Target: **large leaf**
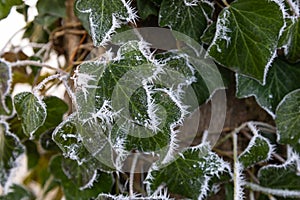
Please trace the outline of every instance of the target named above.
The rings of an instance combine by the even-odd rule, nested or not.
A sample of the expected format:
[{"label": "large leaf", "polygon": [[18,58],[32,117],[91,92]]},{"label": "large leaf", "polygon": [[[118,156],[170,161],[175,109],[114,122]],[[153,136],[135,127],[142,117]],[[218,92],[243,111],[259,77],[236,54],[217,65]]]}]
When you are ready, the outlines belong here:
[{"label": "large leaf", "polygon": [[271,158],[271,154],[273,150],[273,148],[270,142],[265,138],[260,135],[255,135],[250,141],[247,148],[241,153],[238,159],[242,163],[245,168],[250,167],[250,166],[260,162],[266,161]]},{"label": "large leaf", "polygon": [[147,178],[148,192],[151,193],[156,190],[159,186],[164,185],[167,187],[169,192],[173,194],[178,194],[183,196],[187,198],[198,199],[202,199],[206,196],[209,189],[208,185],[210,181],[213,177],[221,175],[223,173],[228,172],[229,165],[226,163],[214,153],[210,149],[208,145],[202,145],[200,146],[186,149],[181,156],[158,168],[154,166],[152,170],[149,174]]},{"label": "large leaf", "polygon": [[300,89],[298,89],[286,95],[282,101],[280,103],[276,111],[276,117],[275,121],[277,126],[277,129],[278,139],[280,143],[287,144],[299,145],[300,141]]},{"label": "large leaf", "polygon": [[18,116],[21,120],[24,133],[31,138],[35,137],[34,136],[35,131],[41,126],[42,126],[47,116],[46,109],[44,102],[33,94],[29,92],[24,92],[17,94],[14,98],[14,103]]},{"label": "large leaf", "polygon": [[17,137],[11,133],[10,133],[8,129],[8,125],[5,123],[0,121],[0,183],[3,187],[4,186],[10,174],[12,168],[16,167],[16,163],[18,157],[24,153],[24,148]]},{"label": "large leaf", "polygon": [[258,176],[261,186],[267,187],[273,189],[277,189],[296,190],[300,190],[300,186],[299,167],[299,157],[295,156],[292,157],[292,158],[285,163],[281,165],[269,165],[264,167],[259,170]]},{"label": "large leaf", "polygon": [[25,200],[34,200],[36,199],[33,193],[20,185],[13,184],[9,189],[9,193],[8,193],[4,196],[0,196],[0,200],[18,200],[16,199]]},{"label": "large leaf", "polygon": [[296,62],[299,61],[300,57],[300,20],[297,18],[289,19],[288,17],[287,22],[287,26],[284,31],[280,41],[280,46],[283,46],[285,51],[284,51],[286,56],[288,60],[292,62]]},{"label": "large leaf", "polygon": [[219,63],[235,71],[245,75],[250,76],[256,79],[261,83],[265,83],[266,74],[271,63],[272,59],[275,55],[278,42],[279,35],[284,23],[282,10],[275,1],[263,0],[240,0],[232,3],[221,12],[217,21],[217,28],[215,37],[208,51],[209,55],[213,57]]},{"label": "large leaf", "polygon": [[77,0],[75,8],[80,12],[85,13],[89,13],[89,17],[90,29],[93,41],[95,46],[99,46],[105,44],[109,40],[111,36],[115,31],[115,29],[120,27],[120,25],[125,23],[134,21],[137,18],[136,13],[131,7],[125,0],[113,0],[109,1],[105,0]]},{"label": "large leaf", "polygon": [[206,28],[208,24],[208,16],[211,14],[206,13],[208,9],[212,10],[212,6],[204,1],[199,1],[198,3],[188,4],[186,0],[163,0],[160,7],[159,18],[159,24],[161,27],[168,26],[173,30],[186,34],[192,38],[196,41],[200,42],[200,38],[203,32]]},{"label": "large leaf", "polygon": [[265,85],[262,85],[257,81],[251,78],[241,75],[237,75],[236,82],[237,80],[237,97],[242,98],[251,96],[255,96],[256,100],[260,106],[264,109],[274,117],[275,117],[275,112],[276,108],[285,95],[294,90],[300,87],[299,76],[300,78],[300,64],[296,64],[292,65],[280,59],[275,59],[273,64],[268,73]]},{"label": "large leaf", "polygon": [[[54,175],[55,179],[59,181],[63,188],[64,194],[66,198],[66,200],[74,200],[72,199],[81,200],[85,200],[93,198],[96,198],[99,193],[110,193],[113,185],[113,181],[112,176],[111,174],[104,173],[100,173],[95,177],[94,177],[96,181],[93,185],[89,185],[90,188],[82,188],[80,189],[81,186],[76,184],[79,182],[75,182],[70,179],[65,173],[62,168],[63,162],[63,157],[61,156],[57,156],[52,159],[52,160],[49,167],[52,174]],[[73,173],[77,173],[77,178],[79,181],[79,177],[82,177],[82,174],[85,173],[84,168],[77,168],[76,171],[72,172]],[[67,174],[71,177],[73,177],[73,175]]]},{"label": "large leaf", "polygon": [[1,1],[0,2],[0,20],[4,18],[6,18],[10,11],[13,6],[18,5],[20,5],[24,2],[21,0],[3,0]]}]

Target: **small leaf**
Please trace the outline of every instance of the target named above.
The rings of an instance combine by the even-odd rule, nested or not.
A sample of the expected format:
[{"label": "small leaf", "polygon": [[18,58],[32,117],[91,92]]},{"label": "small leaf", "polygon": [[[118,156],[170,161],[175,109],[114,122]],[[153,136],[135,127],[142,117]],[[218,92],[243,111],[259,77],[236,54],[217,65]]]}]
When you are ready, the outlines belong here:
[{"label": "small leaf", "polygon": [[[63,188],[64,194],[66,198],[66,200],[74,200],[72,199],[81,200],[85,200],[93,198],[96,198],[99,193],[110,193],[113,185],[113,181],[112,176],[111,174],[103,173],[99,173],[96,178],[94,185],[89,188],[83,189],[80,190],[80,186],[79,186],[69,179],[65,174],[62,168],[63,157],[61,156],[57,156],[52,159],[49,167],[52,174],[54,175],[55,179],[59,181]],[[77,173],[84,173],[84,171],[77,171]]]},{"label": "small leaf", "polygon": [[255,135],[251,140],[248,145],[246,149],[240,155],[238,159],[240,159],[239,160],[245,168],[247,168],[257,163],[265,161],[271,158],[271,153],[273,152],[273,148],[269,141],[265,138],[260,135]]},{"label": "small leaf", "polygon": [[[0,108],[0,111],[3,110],[7,113],[8,111],[9,113],[9,109],[7,108],[5,100],[6,100],[6,96],[9,94],[11,86],[12,79],[12,75],[11,68],[7,63],[0,60],[0,104],[2,108]],[[0,5],[1,7],[1,2]]]},{"label": "small leaf", "polygon": [[285,163],[281,165],[269,165],[264,167],[259,170],[258,174],[258,178],[261,185],[262,186],[267,187],[273,189],[277,189],[296,190],[300,190],[300,186],[299,165],[299,157],[295,156],[292,157],[292,158]]},{"label": "small leaf", "polygon": [[300,78],[300,64],[296,64],[292,65],[278,58],[274,62],[268,73],[266,80],[266,84],[262,85],[254,79],[241,75],[237,74],[237,79],[236,77],[237,85],[237,97],[242,98],[251,96],[255,96],[256,100],[261,107],[274,117],[275,117],[275,112],[276,108],[285,95],[294,90],[300,87],[299,76]]},{"label": "small leaf", "polygon": [[137,18],[136,13],[131,7],[125,0],[113,0],[109,1],[105,0],[77,0],[75,5],[75,9],[76,9],[80,12],[85,13],[89,13],[89,19],[91,35],[95,46],[100,46],[104,44],[109,41],[111,36],[115,31],[121,24],[125,24],[129,22],[133,22]]},{"label": "small leaf", "polygon": [[161,27],[168,26],[173,30],[180,32],[189,36],[196,41],[200,42],[200,38],[202,34],[206,28],[208,24],[208,15],[205,11],[209,9],[212,10],[212,6],[208,3],[204,1],[200,1],[191,5],[186,3],[186,0],[163,0],[160,7],[159,20],[159,24]]},{"label": "small leaf", "polygon": [[9,132],[8,127],[9,126],[5,123],[0,121],[0,183],[3,187],[4,186],[9,176],[11,171],[16,165],[17,160],[24,152],[24,147],[16,136]]},{"label": "small leaf", "polygon": [[31,138],[35,137],[34,136],[35,131],[41,126],[42,126],[45,121],[47,115],[46,110],[46,108],[44,102],[38,98],[33,94],[29,92],[24,92],[17,94],[14,98],[14,103],[18,116],[21,120],[24,133]]},{"label": "small leaf", "polygon": [[9,193],[8,193],[4,196],[0,196],[0,200],[15,200],[19,199],[22,200],[34,200],[36,199],[33,193],[22,186],[20,185],[13,184],[9,189]]},{"label": "small leaf", "polygon": [[210,149],[208,145],[202,145],[200,146],[186,149],[181,156],[167,164],[162,166],[158,169],[155,165],[152,170],[147,177],[148,193],[152,193],[154,191],[163,184],[165,184],[169,192],[173,194],[177,194],[182,195],[187,198],[198,199],[202,199],[206,196],[209,189],[208,186],[210,181],[213,177],[221,175],[229,169],[229,165],[226,163],[214,153]]},{"label": "small leaf", "polygon": [[12,115],[13,111],[13,103],[12,99],[10,95],[6,95],[8,96],[5,96],[5,100],[2,102],[0,99],[0,115],[4,115],[8,116]]},{"label": "small leaf", "polygon": [[275,121],[277,126],[277,130],[278,140],[280,143],[287,144],[299,145],[300,139],[300,89],[298,89],[286,95],[282,101],[280,103],[277,108],[276,113],[276,117]]},{"label": "small leaf", "polygon": [[21,0],[1,0],[0,3],[0,20],[4,18],[6,18],[10,11],[13,6],[18,5],[20,5],[24,2]]},{"label": "small leaf", "polygon": [[217,21],[217,28],[215,37],[211,45],[208,50],[209,55],[213,57],[217,62],[239,73],[255,78],[261,83],[265,83],[266,75],[267,71],[276,52],[280,32],[284,24],[283,12],[279,6],[275,1],[263,0],[239,0],[232,3],[221,12]]},{"label": "small leaf", "polygon": [[289,61],[294,63],[299,61],[300,57],[300,20],[297,18],[292,19],[288,18],[287,19],[287,26],[284,31],[282,37],[281,36],[280,46],[284,47],[284,52],[286,56]]}]

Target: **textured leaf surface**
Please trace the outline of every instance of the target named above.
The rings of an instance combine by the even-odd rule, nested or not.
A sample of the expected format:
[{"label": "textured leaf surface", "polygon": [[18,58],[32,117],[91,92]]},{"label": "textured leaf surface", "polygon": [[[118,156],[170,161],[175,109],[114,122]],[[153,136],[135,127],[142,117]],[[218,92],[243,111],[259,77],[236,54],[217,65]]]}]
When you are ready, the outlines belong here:
[{"label": "textured leaf surface", "polygon": [[251,78],[241,75],[237,75],[237,97],[242,98],[251,96],[255,96],[257,103],[263,108],[274,117],[276,108],[285,95],[294,90],[300,87],[299,76],[300,78],[300,64],[296,64],[292,65],[280,59],[275,59],[273,64],[268,73],[265,85],[262,85],[257,81]]},{"label": "textured leaf surface", "polygon": [[300,186],[299,167],[299,158],[295,157],[293,157],[293,158],[282,165],[271,165],[261,168],[258,174],[259,181],[262,186],[267,187],[274,189],[281,189],[296,190],[300,190]]},{"label": "textured leaf surface", "polygon": [[0,20],[4,18],[6,18],[9,13],[11,9],[14,5],[20,5],[24,2],[21,0],[3,0],[1,1],[0,2]]},{"label": "textured leaf surface", "polygon": [[208,184],[212,177],[220,175],[227,170],[229,166],[220,158],[214,153],[210,149],[207,145],[197,147],[196,149],[187,149],[181,156],[167,164],[166,166],[163,166],[159,169],[155,169],[149,174],[147,179],[148,183],[149,190],[153,192],[162,184],[165,184],[169,192],[173,194],[179,194],[185,197],[195,199],[201,199],[207,194],[208,190]]},{"label": "textured leaf surface", "polygon": [[276,117],[275,121],[277,126],[277,133],[279,137],[279,142],[285,144],[292,144],[294,145],[298,144],[299,146],[300,138],[300,89],[298,89],[286,95],[279,105],[276,111]]},{"label": "textured leaf surface", "polygon": [[207,26],[207,16],[210,16],[206,12],[209,8],[212,10],[211,6],[203,1],[199,1],[198,3],[191,4],[187,4],[185,0],[163,0],[160,7],[159,20],[159,24],[161,27],[168,26],[173,30],[183,33],[189,36],[199,43],[201,35]]},{"label": "textured leaf surface", "polygon": [[0,97],[1,99],[5,97],[9,92],[12,79],[11,70],[11,69],[5,62],[1,62],[0,60]]},{"label": "textured leaf surface", "polygon": [[68,110],[68,106],[64,101],[57,97],[53,96],[48,96],[43,99],[47,109],[47,115],[46,119],[44,123],[36,132],[37,135],[44,133],[46,131],[54,128],[62,122],[63,116]]},{"label": "textured leaf surface", "polygon": [[30,191],[23,187],[19,185],[13,184],[9,189],[10,192],[4,196],[0,196],[0,200],[18,200],[16,199],[25,200],[33,200],[37,199],[35,197]]},{"label": "textured leaf surface", "polygon": [[300,57],[300,21],[297,17],[296,19],[286,19],[287,21],[287,26],[284,31],[282,37],[281,36],[280,46],[283,46],[285,49],[285,54],[288,60],[292,62],[296,62],[299,61]]},{"label": "textured leaf surface", "polygon": [[264,83],[265,81],[267,71],[273,56],[276,52],[278,41],[280,31],[284,24],[282,11],[276,2],[267,0],[240,0],[232,3],[221,12],[218,18],[216,34],[214,40],[209,48],[208,53],[219,63],[235,71],[245,75],[250,76],[258,80],[259,82]]},{"label": "textured leaf surface", "polygon": [[[54,175],[55,179],[59,181],[63,188],[64,194],[66,198],[66,200],[74,200],[72,199],[80,200],[84,200],[94,198],[96,198],[99,193],[107,193],[111,192],[113,181],[111,174],[101,173],[97,175],[95,184],[89,188],[80,190],[80,185],[75,184],[65,173],[62,168],[63,162],[63,157],[61,156],[57,156],[53,158],[49,167],[52,174]],[[77,169],[77,178],[82,177],[82,173],[86,173],[85,172]]]},{"label": "textured leaf surface", "polygon": [[249,143],[247,148],[241,154],[238,159],[242,163],[245,168],[250,167],[250,166],[260,162],[268,160],[271,156],[272,150],[273,149],[269,141],[265,138],[259,135],[255,136],[254,136]]},{"label": "textured leaf surface", "polygon": [[17,94],[14,98],[14,103],[18,116],[21,120],[22,122],[22,126],[24,133],[32,138],[36,130],[41,126],[42,126],[47,116],[45,104],[33,94],[29,92],[24,92]]},{"label": "textured leaf surface", "polygon": [[11,133],[9,132],[7,124],[4,123],[0,121],[0,183],[3,187],[4,186],[10,173],[11,169],[13,169],[16,165],[16,161],[19,156],[24,153],[24,148],[22,144],[20,142],[18,138]]},{"label": "textured leaf surface", "polygon": [[75,8],[80,12],[85,13],[89,13],[89,17],[90,29],[93,41],[95,46],[99,46],[105,44],[109,40],[111,35],[115,32],[115,29],[120,27],[120,25],[131,21],[134,21],[136,17],[135,12],[125,0],[113,0],[109,1],[105,0],[77,0]]}]

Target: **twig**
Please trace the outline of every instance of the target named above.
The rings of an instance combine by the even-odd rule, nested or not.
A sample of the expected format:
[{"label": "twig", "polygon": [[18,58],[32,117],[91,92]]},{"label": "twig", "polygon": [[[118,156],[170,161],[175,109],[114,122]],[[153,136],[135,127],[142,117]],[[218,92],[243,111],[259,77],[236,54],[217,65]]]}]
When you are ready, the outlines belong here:
[{"label": "twig", "polygon": [[18,61],[10,64],[11,67],[23,66],[32,65],[46,68],[52,70],[59,72],[61,74],[67,75],[68,73],[58,68],[56,68],[44,63],[42,63],[38,61],[25,60],[23,61]]},{"label": "twig", "polygon": [[250,188],[252,190],[260,192],[267,194],[269,194],[282,197],[299,198],[300,198],[300,191],[291,190],[283,189],[277,189],[267,188],[253,183],[247,182],[245,182],[246,187]]}]

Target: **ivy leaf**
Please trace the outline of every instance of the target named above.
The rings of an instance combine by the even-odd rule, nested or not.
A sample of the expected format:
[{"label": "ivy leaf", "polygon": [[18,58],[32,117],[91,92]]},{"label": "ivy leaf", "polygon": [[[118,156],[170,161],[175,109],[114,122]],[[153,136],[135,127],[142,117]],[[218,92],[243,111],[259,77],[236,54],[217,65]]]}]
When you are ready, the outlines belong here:
[{"label": "ivy leaf", "polygon": [[275,117],[275,112],[276,108],[285,95],[294,90],[300,87],[299,76],[300,78],[300,64],[296,64],[292,65],[282,60],[277,58],[274,62],[268,73],[266,80],[266,84],[262,85],[257,81],[251,78],[241,75],[237,74],[237,79],[236,77],[237,85],[237,97],[241,98],[245,98],[251,96],[255,96],[256,100],[261,107],[274,117]]},{"label": "ivy leaf", "polygon": [[[0,106],[2,103],[1,110],[3,109],[6,112],[8,112],[9,109],[7,108],[5,100],[7,95],[9,94],[11,86],[12,76],[11,68],[7,63],[0,60]],[[1,2],[0,4],[1,6]]]},{"label": "ivy leaf", "polygon": [[284,52],[286,56],[289,61],[294,63],[299,61],[300,57],[300,20],[297,18],[292,19],[288,18],[286,19],[287,23],[287,26],[284,31],[280,41],[280,46],[284,47]]},{"label": "ivy leaf", "polygon": [[300,137],[300,89],[298,89],[286,95],[283,99],[278,106],[276,110],[276,117],[275,121],[277,126],[277,130],[278,140],[280,143],[287,144],[299,145]]},{"label": "ivy leaf", "polygon": [[[63,188],[63,191],[66,198],[66,200],[74,200],[72,199],[80,200],[84,200],[94,198],[96,198],[99,193],[110,193],[113,185],[113,180],[111,174],[103,173],[99,173],[96,178],[95,183],[89,188],[85,188],[87,189],[81,188],[80,190],[80,186],[76,184],[67,177],[62,168],[63,158],[62,156],[55,156],[51,161],[49,168],[51,172],[54,176],[57,181],[59,181]],[[76,172],[79,174],[77,175],[81,176],[80,174],[85,172],[80,170]]]},{"label": "ivy leaf", "polygon": [[154,191],[163,184],[165,184],[169,192],[173,194],[177,194],[182,195],[187,198],[198,199],[202,199],[206,196],[209,189],[208,186],[210,181],[213,177],[221,175],[229,169],[229,165],[226,163],[214,153],[210,149],[208,145],[199,145],[201,146],[186,149],[178,158],[158,168],[155,165],[150,171],[146,180],[147,182],[148,193],[152,193]]},{"label": "ivy leaf", "polygon": [[111,36],[115,31],[121,24],[125,24],[129,22],[133,22],[137,18],[136,11],[132,9],[130,5],[123,0],[114,0],[110,1],[102,0],[77,0],[75,5],[75,9],[76,9],[80,12],[85,13],[89,13],[89,19],[91,35],[95,46],[99,46],[103,45],[108,41],[109,41]]},{"label": "ivy leaf", "polygon": [[160,7],[159,18],[159,24],[161,27],[168,26],[173,30],[186,34],[192,38],[196,41],[200,42],[200,38],[202,34],[206,28],[208,23],[208,15],[206,12],[208,9],[213,10],[212,5],[204,1],[200,1],[197,3],[192,4],[186,3],[189,1],[183,0],[163,0]]},{"label": "ivy leaf", "polygon": [[282,10],[275,1],[263,0],[240,0],[232,3],[221,12],[218,18],[217,23],[216,35],[211,45],[208,50],[209,55],[213,57],[219,63],[241,74],[252,77],[261,83],[265,84],[266,74],[276,52],[280,32],[284,24],[284,19]]},{"label": "ivy leaf", "polygon": [[24,147],[16,136],[9,132],[8,127],[9,126],[5,123],[0,121],[0,183],[3,187],[4,186],[8,178],[11,171],[16,165],[17,160],[24,152]]},{"label": "ivy leaf", "polygon": [[38,135],[39,135],[45,132],[46,131],[54,128],[62,122],[63,116],[68,110],[68,106],[64,101],[57,97],[53,96],[48,96],[43,99],[47,109],[47,115],[45,121],[41,127],[37,130],[35,134]]},{"label": "ivy leaf", "polygon": [[5,98],[3,102],[0,99],[0,115],[4,115],[9,116],[13,113],[13,103],[12,99],[10,95],[6,95],[8,96],[5,96]]},{"label": "ivy leaf", "polygon": [[208,45],[211,44],[214,38],[216,31],[216,22],[214,22],[208,26],[205,30],[203,34],[200,39],[201,39],[201,40],[203,43]]},{"label": "ivy leaf", "polygon": [[257,163],[265,161],[271,158],[271,153],[273,152],[273,148],[271,144],[267,139],[260,135],[255,135],[250,141],[247,147],[240,155],[238,159],[242,163],[245,168],[247,168]]},{"label": "ivy leaf", "polygon": [[34,200],[36,199],[33,193],[28,190],[22,186],[21,185],[13,184],[9,189],[10,192],[8,193],[4,196],[0,196],[0,200],[11,200],[15,199],[28,200]]},{"label": "ivy leaf", "polygon": [[292,158],[285,163],[281,165],[269,165],[261,168],[258,173],[258,178],[261,186],[267,187],[273,189],[297,190],[300,190],[299,166],[299,157],[295,156],[292,157]]},{"label": "ivy leaf", "polygon": [[31,137],[29,138],[33,138],[34,136],[35,131],[41,126],[42,126],[45,121],[47,115],[46,110],[46,108],[44,102],[33,94],[29,92],[24,92],[17,94],[14,98],[14,103],[18,116],[21,120],[22,124],[22,128],[25,134],[26,135]]},{"label": "ivy leaf", "polygon": [[1,1],[0,2],[0,20],[7,17],[12,7],[16,5],[20,5],[24,2],[21,0],[3,0]]}]

